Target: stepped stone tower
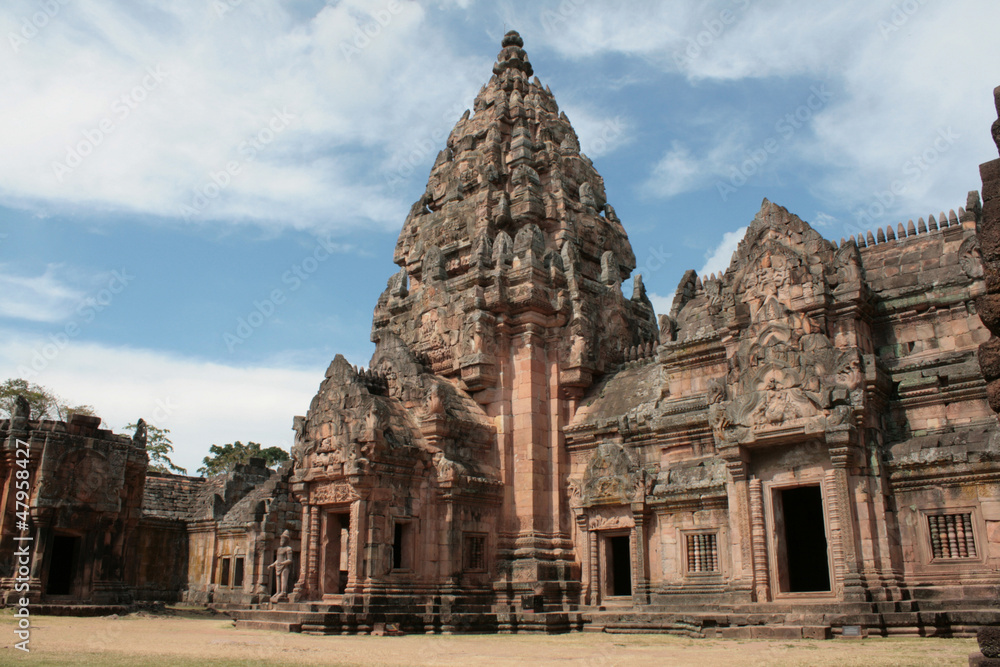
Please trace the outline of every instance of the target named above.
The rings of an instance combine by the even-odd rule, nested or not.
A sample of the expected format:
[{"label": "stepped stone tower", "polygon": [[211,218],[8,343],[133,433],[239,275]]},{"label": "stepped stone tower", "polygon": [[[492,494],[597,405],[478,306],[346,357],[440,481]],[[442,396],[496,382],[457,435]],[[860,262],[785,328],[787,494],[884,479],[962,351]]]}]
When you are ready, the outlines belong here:
[{"label": "stepped stone tower", "polygon": [[510,582],[563,582],[574,579],[564,479],[567,473],[561,430],[575,414],[577,400],[594,381],[636,347],[652,350],[658,338],[653,311],[638,276],[632,300],[622,296],[621,283],[635,267],[634,253],[613,207],[606,202],[603,181],[581,149],[575,132],[549,90],[535,76],[519,35],[512,31],[505,36],[491,78],[475,99],[473,114],[462,115],[434,163],[425,193],[412,207],[396,246],[394,261],[402,267],[380,298],[375,311],[372,336],[375,343],[392,334],[428,363],[429,371],[466,391],[487,414],[496,431],[491,449],[505,486],[498,551],[513,566]]}]

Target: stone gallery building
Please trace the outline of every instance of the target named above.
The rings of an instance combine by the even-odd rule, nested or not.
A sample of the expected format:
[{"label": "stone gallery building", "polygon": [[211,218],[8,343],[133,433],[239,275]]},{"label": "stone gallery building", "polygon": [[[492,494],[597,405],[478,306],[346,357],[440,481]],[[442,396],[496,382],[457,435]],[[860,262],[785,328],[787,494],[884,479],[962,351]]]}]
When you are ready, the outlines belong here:
[{"label": "stone gallery building", "polygon": [[[137,598],[189,599],[226,606],[242,625],[324,633],[367,632],[395,622],[404,631],[674,631],[695,635],[813,637],[858,630],[873,633],[963,633],[977,625],[1000,622],[1000,437],[976,351],[991,336],[977,314],[976,299],[986,292],[976,228],[982,214],[978,193],[954,211],[833,243],[783,207],[764,200],[725,272],[707,277],[685,273],[669,314],[656,315],[637,274],[629,297],[621,289],[637,265],[628,236],[566,116],[533,72],[519,35],[506,34],[491,78],[449,136],[403,226],[393,258],[400,268],[376,303],[371,336],[377,348],[366,370],[335,357],[305,417],[294,418],[293,462],[275,473],[251,464],[210,480],[136,472],[115,488],[117,503],[64,503],[107,517],[104,542],[79,550],[79,563],[113,559],[120,534],[127,565],[118,577]],[[12,437],[28,428],[42,447],[94,453],[107,442],[132,453],[121,436],[69,436],[74,425],[0,422],[7,454],[1,550],[10,545]],[[39,578],[65,577],[56,550],[37,557]],[[43,511],[47,474],[58,467],[40,467],[33,502]],[[72,524],[56,520],[51,540],[66,540]]]}]

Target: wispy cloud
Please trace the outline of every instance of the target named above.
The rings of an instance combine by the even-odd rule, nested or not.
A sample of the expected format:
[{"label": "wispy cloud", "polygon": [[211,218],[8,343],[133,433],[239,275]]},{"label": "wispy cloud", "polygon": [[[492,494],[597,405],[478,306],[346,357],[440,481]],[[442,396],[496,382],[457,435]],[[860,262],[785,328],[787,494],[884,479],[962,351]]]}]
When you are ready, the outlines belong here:
[{"label": "wispy cloud", "polygon": [[650,293],[647,295],[652,304],[657,315],[665,314],[669,314],[672,304],[674,295],[666,296],[654,293]]},{"label": "wispy cloud", "polygon": [[60,322],[71,316],[74,310],[84,299],[86,293],[78,287],[71,285],[67,279],[65,267],[49,264],[41,274],[30,274],[20,273],[9,265],[0,264],[0,317],[47,323]]},{"label": "wispy cloud", "polygon": [[[242,168],[199,214],[196,220],[247,220],[260,224],[301,227],[395,226],[410,203],[384,189],[369,157],[386,154],[439,123],[446,105],[475,93],[489,64],[453,54],[419,3],[349,0],[325,6],[305,21],[277,0],[254,0],[218,13],[215,3],[166,3],[141,8],[133,3],[81,0],[64,6],[58,16],[18,53],[5,54],[0,83],[6,92],[0,104],[0,124],[19,128],[0,137],[0,203],[57,211],[81,204],[110,211],[151,214],[166,220],[181,219],[180,208],[235,161]],[[35,3],[22,2],[0,8],[0,29],[5,35]],[[295,115],[288,128],[267,143],[270,120],[278,109]]]},{"label": "wispy cloud", "polygon": [[686,192],[699,190],[709,186],[725,174],[726,170],[743,151],[743,145],[737,132],[731,131],[714,137],[712,143],[699,150],[693,149],[679,141],[673,141],[671,146],[653,168],[652,172],[642,186],[642,191],[653,196],[670,197]]},{"label": "wispy cloud", "polygon": [[[225,365],[147,349],[124,348],[72,341],[61,353],[56,361],[30,380],[47,387],[67,400],[90,404],[110,427],[116,430],[140,417],[162,428],[170,428],[176,454],[173,461],[191,470],[196,469],[207,452],[209,445],[249,439],[286,448],[292,444],[291,420],[293,415],[304,414],[323,377],[323,368],[289,368],[286,358],[269,365],[242,367]],[[36,340],[21,333],[0,329],[0,378],[16,377],[38,347],[49,341],[42,338]],[[124,372],[109,373],[108,369],[128,369]]]},{"label": "wispy cloud", "polygon": [[[1000,19],[1000,5],[972,0],[943,3],[884,4],[858,0],[812,4],[781,0],[762,4],[747,0],[713,0],[701,3],[650,2],[639,5],[622,1],[571,3],[573,10],[560,13],[558,21],[530,26],[532,43],[539,39],[569,58],[592,59],[608,52],[640,58],[665,72],[680,74],[691,82],[733,83],[753,79],[802,77],[827,83],[838,95],[810,120],[810,131],[798,136],[782,155],[793,165],[821,170],[809,184],[814,195],[842,207],[860,208],[900,180],[906,191],[884,215],[926,207],[928,211],[963,201],[965,192],[978,186],[977,164],[993,156],[988,129],[995,117],[991,99],[996,74],[982,63],[1000,62],[1000,45],[992,31]],[[709,174],[723,166],[711,151],[684,143],[672,145],[652,168],[646,191],[663,197],[710,186]],[[937,131],[951,128],[960,135],[950,151],[933,156],[934,162],[908,180],[905,171],[935,137]],[[943,37],[942,26],[961,26],[960,30]],[[731,149],[723,136],[713,142],[722,149]],[[738,152],[729,156],[729,162],[744,158]]]},{"label": "wispy cloud", "polygon": [[698,273],[702,276],[723,272],[729,267],[733,254],[736,250],[739,243],[743,238],[748,228],[744,226],[734,231],[726,232],[718,245],[713,249],[706,253],[706,261]]}]

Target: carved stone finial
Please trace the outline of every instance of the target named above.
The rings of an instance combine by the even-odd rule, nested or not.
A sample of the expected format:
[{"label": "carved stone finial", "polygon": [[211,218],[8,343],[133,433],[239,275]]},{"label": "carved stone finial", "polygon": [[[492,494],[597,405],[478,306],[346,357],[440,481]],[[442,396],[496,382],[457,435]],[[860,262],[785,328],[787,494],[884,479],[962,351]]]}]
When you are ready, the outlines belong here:
[{"label": "carved stone finial", "polygon": [[613,252],[609,250],[603,253],[601,259],[601,282],[607,285],[611,285],[620,284],[621,278],[616,258]]},{"label": "carved stone finial", "polygon": [[523,48],[523,40],[517,32],[512,30],[505,34],[501,44],[502,49],[493,68],[493,73],[501,79],[508,69],[519,70],[527,78],[534,74],[533,69]]},{"label": "carved stone finial", "polygon": [[524,43],[518,32],[515,30],[509,30],[504,36],[502,40],[501,46],[506,47],[510,46],[523,47]]}]

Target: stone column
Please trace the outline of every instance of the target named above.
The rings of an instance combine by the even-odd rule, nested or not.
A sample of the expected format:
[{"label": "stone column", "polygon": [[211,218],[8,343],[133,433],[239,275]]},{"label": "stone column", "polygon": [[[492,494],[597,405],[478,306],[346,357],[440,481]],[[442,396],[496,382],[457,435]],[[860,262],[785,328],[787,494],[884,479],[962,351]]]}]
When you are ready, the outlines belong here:
[{"label": "stone column", "polygon": [[310,575],[308,563],[309,563],[309,546],[310,524],[310,507],[307,503],[307,495],[303,495],[302,500],[302,512],[300,536],[300,545],[299,576],[294,588],[291,596],[293,601],[301,601],[308,598],[308,584]]},{"label": "stone column", "polygon": [[755,590],[755,597],[757,602],[767,602],[770,598],[768,564],[762,484],[761,479],[753,478],[749,482],[752,547],[752,556]]},{"label": "stone column", "polygon": [[43,568],[53,535],[52,521],[53,517],[50,512],[33,509],[31,513],[31,518],[35,528],[34,532],[35,538],[34,543],[22,542],[18,545],[28,544],[32,550],[32,557],[29,586],[34,594],[41,595],[45,593],[42,584]]},{"label": "stone column", "polygon": [[319,506],[315,505],[310,505],[309,540],[309,553],[308,560],[309,578],[307,582],[307,586],[311,597],[316,597],[319,590],[319,537],[320,531],[319,510]]},{"label": "stone column", "polygon": [[730,553],[733,561],[733,570],[742,587],[751,594],[753,590],[754,574],[752,551],[752,532],[750,516],[750,507],[748,478],[748,465],[745,459],[745,455],[737,449],[725,459],[731,480],[727,485],[728,503],[729,509],[728,513],[731,541]]},{"label": "stone column", "polygon": [[592,559],[591,550],[591,533],[587,529],[587,518],[584,513],[578,511],[575,517],[580,552],[581,566],[581,602],[584,606],[590,604],[592,583],[590,571]]},{"label": "stone column", "polygon": [[827,505],[829,516],[830,547],[833,565],[833,577],[836,590],[843,587],[844,571],[844,555],[842,537],[843,527],[841,522],[839,496],[837,489],[836,476],[836,470],[827,470],[824,477],[824,489],[827,500]]},{"label": "stone column", "polygon": [[366,508],[364,500],[358,499],[351,504],[349,533],[348,540],[348,577],[347,588],[351,591],[360,584],[363,575],[361,571],[362,561],[360,555],[365,547],[364,532],[361,524],[364,517]]},{"label": "stone column", "polygon": [[646,575],[645,532],[644,517],[642,513],[642,507],[637,507],[633,504],[634,526],[630,533],[632,557],[632,594],[634,604],[648,604],[648,581]]},{"label": "stone column", "polygon": [[589,547],[590,557],[590,584],[592,593],[591,600],[591,604],[596,606],[601,603],[603,596],[603,592],[601,588],[599,552],[599,536],[597,531],[593,530],[588,530]]}]

